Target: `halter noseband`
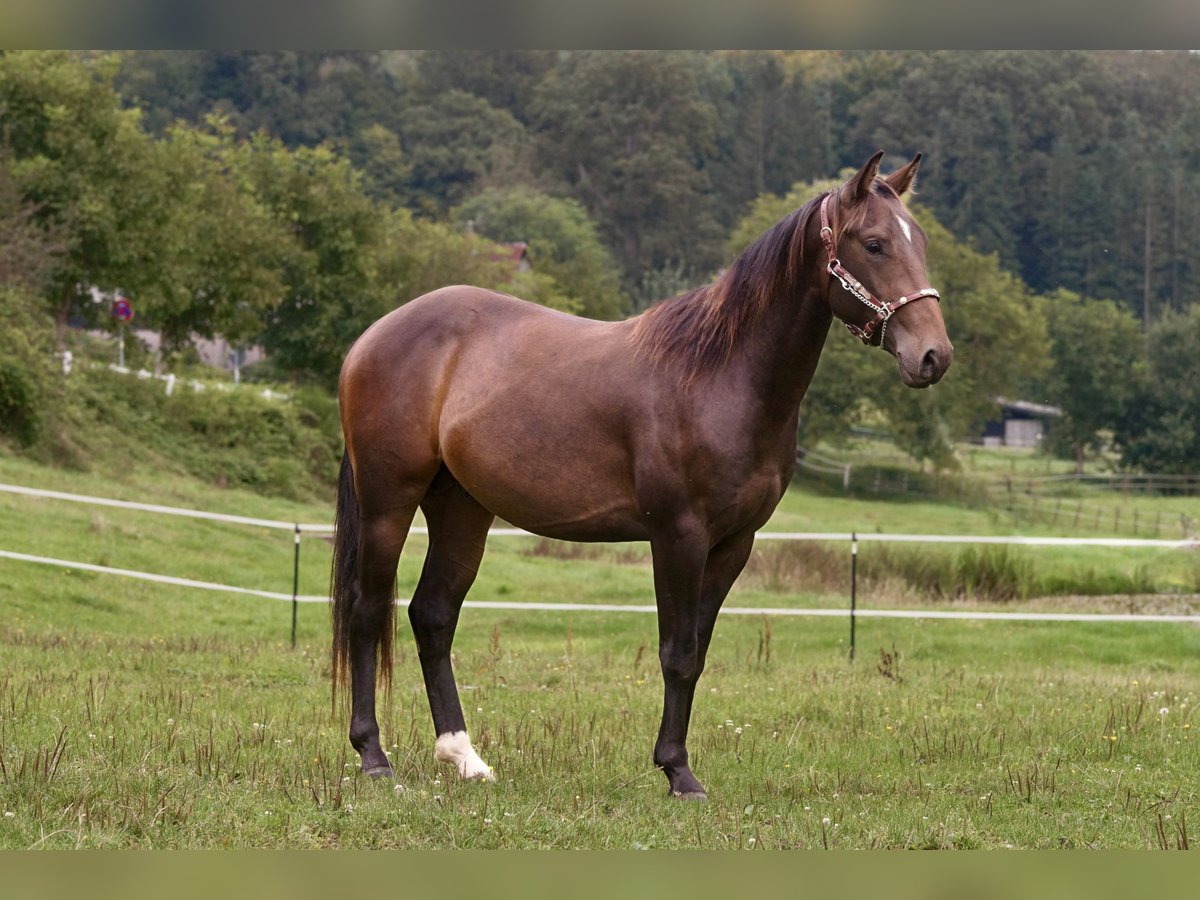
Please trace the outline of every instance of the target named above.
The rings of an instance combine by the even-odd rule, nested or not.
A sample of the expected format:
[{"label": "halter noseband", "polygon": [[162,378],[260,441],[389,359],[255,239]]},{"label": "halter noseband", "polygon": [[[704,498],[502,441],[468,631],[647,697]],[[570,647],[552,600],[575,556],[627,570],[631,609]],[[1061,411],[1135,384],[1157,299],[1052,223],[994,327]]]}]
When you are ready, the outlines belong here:
[{"label": "halter noseband", "polygon": [[827,271],[840,282],[843,288],[876,313],[875,317],[862,328],[850,323],[844,323],[848,330],[867,345],[872,345],[875,329],[879,329],[879,346],[882,347],[886,333],[887,322],[896,311],[911,302],[928,297],[940,301],[940,293],[932,288],[926,288],[903,296],[889,303],[880,301],[844,268],[837,256],[833,230],[829,225],[828,207],[830,195],[826,195],[820,206],[820,235],[828,256]]}]

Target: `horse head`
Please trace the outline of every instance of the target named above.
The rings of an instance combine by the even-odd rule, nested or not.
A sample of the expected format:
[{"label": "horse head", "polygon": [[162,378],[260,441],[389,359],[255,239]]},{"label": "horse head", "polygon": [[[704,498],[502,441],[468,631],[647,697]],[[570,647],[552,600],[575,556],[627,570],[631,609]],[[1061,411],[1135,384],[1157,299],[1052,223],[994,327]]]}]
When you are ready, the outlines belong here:
[{"label": "horse head", "polygon": [[826,248],[829,279],[827,298],[834,315],[867,344],[883,347],[897,359],[901,378],[910,387],[924,388],[939,381],[951,363],[954,349],[947,336],[937,291],[930,287],[925,265],[927,237],[900,199],[911,188],[921,159],[920,153],[911,162],[884,178],[877,174],[883,151],[879,151],[854,176],[824,199],[821,210],[821,236]]}]

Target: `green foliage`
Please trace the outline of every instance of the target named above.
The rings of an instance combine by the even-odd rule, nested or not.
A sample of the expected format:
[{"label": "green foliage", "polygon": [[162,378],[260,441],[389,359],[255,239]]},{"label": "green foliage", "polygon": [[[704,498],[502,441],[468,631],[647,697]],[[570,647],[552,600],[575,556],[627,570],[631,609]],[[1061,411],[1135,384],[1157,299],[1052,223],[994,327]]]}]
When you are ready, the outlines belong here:
[{"label": "green foliage", "polygon": [[73,308],[88,314],[94,311],[91,304],[74,307],[88,286],[97,285],[108,291],[118,287],[136,301],[144,288],[156,280],[166,206],[152,143],[140,128],[138,111],[124,109],[111,84],[118,60],[110,57],[82,58],[67,53],[27,52],[0,55],[0,118],[12,177],[26,200],[36,206],[36,221],[66,232],[67,251],[54,260],[49,276],[51,283],[48,304],[62,323]]},{"label": "green foliage", "polygon": [[563,180],[589,210],[621,263],[627,284],[632,284],[645,271],[681,259],[698,269],[715,267],[721,231],[705,198],[712,184],[702,162],[713,154],[717,120],[695,77],[696,57],[685,53],[590,52],[571,54],[541,81],[534,105],[540,160]]},{"label": "green foliage", "polygon": [[734,51],[717,54],[700,70],[705,94],[718,112],[716,152],[706,163],[718,201],[716,215],[727,229],[745,215],[746,200],[768,194],[784,194],[796,183],[822,177],[837,169],[826,131],[829,123],[822,84],[799,67],[789,66],[786,55],[768,51]]},{"label": "green foliage", "polygon": [[14,440],[22,447],[32,446],[44,433],[48,406],[56,396],[52,367],[52,324],[39,308],[35,298],[16,288],[0,284],[0,434]]},{"label": "green foliage", "polygon": [[[1200,193],[1200,60],[1187,52],[861,51],[580,53],[575,51],[281,52],[184,51],[124,53],[117,84],[158,134],[179,117],[196,124],[212,111],[226,115],[242,137],[264,129],[291,147],[330,141],[346,149],[376,197],[402,201],[424,215],[438,215],[486,187],[522,184],[557,195],[567,190],[584,204],[622,268],[623,284],[632,291],[646,272],[674,263],[705,274],[719,264],[716,245],[755,197],[856,164],[877,147],[891,151],[886,168],[917,149],[926,152],[924,204],[955,234],[985,253],[998,253],[1002,265],[1040,294],[1063,287],[1084,296],[1111,298],[1154,319],[1162,309],[1184,309],[1200,291],[1200,230],[1191,226]],[[529,166],[529,146],[536,146],[539,164]]]},{"label": "green foliage", "polygon": [[[840,435],[853,421],[887,429],[918,459],[952,465],[949,443],[988,416],[994,396],[1036,393],[1068,410],[1056,436],[1080,458],[1129,401],[1119,432],[1127,463],[1188,467],[1195,419],[1188,404],[1153,398],[1163,360],[1148,359],[1133,401],[1120,396],[1128,379],[1102,379],[1106,370],[1129,368],[1135,346],[1126,312],[1136,310],[1145,327],[1193,306],[1200,287],[1200,230],[1191,226],[1200,191],[1200,59],[1187,53],[731,52],[185,52],[121,54],[13,52],[0,57],[0,278],[20,281],[63,326],[71,315],[108,327],[105,308],[85,300],[91,286],[131,297],[141,324],[161,330],[169,349],[196,333],[266,343],[276,368],[294,379],[332,384],[347,346],[372,320],[419,293],[453,282],[474,282],[568,311],[609,318],[702,281],[721,262],[720,239],[736,223],[731,243],[738,249],[825,183],[813,181],[881,145],[896,154],[925,150],[920,218],[931,236],[929,266],[958,355],[946,382],[925,393],[902,390],[886,356],[865,353],[835,328],[803,412],[806,441]],[[529,241],[534,271],[516,274],[490,242],[460,232],[467,217],[490,239]],[[6,368],[8,407],[28,408],[44,383],[20,365]],[[1086,308],[1093,327],[1080,337],[1071,304]],[[1047,344],[1043,316],[1064,339]],[[458,228],[434,220],[454,210]],[[766,198],[802,183],[783,200]]]},{"label": "green foliage", "polygon": [[467,51],[423,51],[418,55],[416,67],[422,89],[430,95],[454,89],[466,91],[483,99],[494,108],[507,111],[522,123],[528,124],[533,95],[544,76],[557,64],[557,52],[551,51],[509,50],[504,51],[471,50]]},{"label": "green foliage", "polygon": [[660,301],[677,296],[704,283],[706,279],[700,277],[683,262],[669,260],[657,267],[643,272],[632,292],[633,304],[632,312],[641,312]]},{"label": "green foliage", "polygon": [[1129,373],[1113,373],[1114,377],[1130,380],[1133,396],[1117,426],[1116,441],[1121,450],[1122,463],[1146,472],[1194,474],[1200,457],[1200,305],[1193,305],[1186,314],[1171,314],[1162,318],[1149,332],[1146,361]]},{"label": "green foliage", "polygon": [[1195,165],[1200,113],[1194,86],[1200,78],[1200,61],[1189,53],[971,52],[942,51],[897,54],[903,64],[892,78],[877,81],[853,108],[854,125],[849,136],[858,145],[929,149],[924,201],[955,234],[973,240],[982,251],[995,254],[1037,292],[1051,292],[1061,286],[1085,295],[1115,298],[1139,310],[1148,274],[1152,309],[1184,306],[1197,291],[1197,231],[1184,225],[1200,194],[1200,172]]},{"label": "green foliage", "polygon": [[251,387],[222,391],[211,386],[198,392],[182,379],[168,397],[162,381],[138,379],[95,368],[77,371],[66,379],[58,425],[70,436],[74,468],[117,473],[128,467],[144,467],[186,473],[214,486],[246,488],[266,495],[298,499],[324,494],[335,481],[341,453],[340,428],[327,407],[334,401],[314,402],[310,393],[297,400],[266,399]]},{"label": "green foliage", "polygon": [[384,250],[385,217],[363,192],[359,174],[327,147],[290,151],[279,141],[262,134],[238,146],[238,164],[257,200],[291,237],[291,245],[281,257],[284,294],[271,312],[260,339],[282,369],[331,381],[335,378],[343,356],[357,335],[389,308],[383,296],[383,285],[377,276]]},{"label": "green foliage", "polygon": [[415,211],[428,216],[441,216],[485,184],[504,184],[532,180],[532,147],[521,124],[508,112],[494,108],[481,98],[460,90],[448,90],[406,110],[400,133],[405,150],[404,160],[409,172],[402,199]]},{"label": "green foliage", "polygon": [[1101,429],[1111,429],[1123,414],[1132,396],[1134,380],[1128,375],[1134,370],[1142,349],[1138,324],[1131,314],[1112,301],[1083,298],[1063,289],[1045,299],[1051,354],[1050,365],[1042,384],[1042,399],[1059,406],[1064,416],[1050,423],[1050,441],[1069,452],[1077,461],[1077,472],[1082,470],[1085,449],[1099,449]]},{"label": "green foliage", "polygon": [[527,243],[529,261],[534,271],[549,276],[567,301],[559,307],[573,308],[581,314],[596,319],[616,319],[626,311],[627,302],[620,289],[619,273],[610,255],[599,239],[595,227],[583,206],[573,200],[554,197],[522,187],[501,190],[492,188],[482,192],[454,210],[452,218],[462,226],[471,225],[475,231],[495,241]]},{"label": "green foliage", "polygon": [[168,218],[163,227],[159,278],[152,289],[158,301],[140,312],[161,332],[165,347],[174,348],[184,345],[194,333],[210,337],[220,334],[236,345],[259,336],[285,291],[282,271],[300,255],[288,225],[249,179],[243,149],[236,144],[228,124],[214,118],[206,130],[174,125],[155,146],[165,174]]},{"label": "green foliage", "polygon": [[29,445],[37,438],[40,426],[37,391],[32,379],[27,372],[13,361],[6,359],[0,362],[0,429],[23,445]]}]

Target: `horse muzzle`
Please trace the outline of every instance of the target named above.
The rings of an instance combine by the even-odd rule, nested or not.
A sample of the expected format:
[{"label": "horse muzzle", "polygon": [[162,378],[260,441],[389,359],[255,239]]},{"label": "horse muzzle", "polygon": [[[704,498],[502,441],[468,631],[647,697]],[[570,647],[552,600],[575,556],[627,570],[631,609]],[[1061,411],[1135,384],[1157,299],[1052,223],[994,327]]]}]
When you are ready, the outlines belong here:
[{"label": "horse muzzle", "polygon": [[949,368],[953,358],[953,346],[948,340],[934,342],[924,347],[897,349],[895,353],[901,377],[906,386],[916,388],[924,388],[939,382]]}]

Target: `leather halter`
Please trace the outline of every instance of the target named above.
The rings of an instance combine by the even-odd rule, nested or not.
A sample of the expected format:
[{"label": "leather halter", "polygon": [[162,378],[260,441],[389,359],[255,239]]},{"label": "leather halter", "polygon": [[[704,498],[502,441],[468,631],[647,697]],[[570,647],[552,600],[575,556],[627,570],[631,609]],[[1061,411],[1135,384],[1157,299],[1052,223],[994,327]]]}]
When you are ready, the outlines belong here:
[{"label": "leather halter", "polygon": [[878,346],[882,347],[886,332],[887,322],[896,311],[911,302],[925,298],[932,298],[940,302],[940,295],[938,291],[930,287],[900,297],[888,303],[879,300],[844,268],[837,257],[834,234],[829,222],[828,207],[831,194],[827,194],[822,201],[820,208],[820,235],[828,256],[827,272],[841,283],[842,287],[875,312],[875,317],[862,328],[850,323],[844,323],[848,330],[865,344],[872,345],[875,329],[879,328],[879,341]]}]

